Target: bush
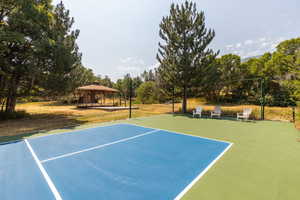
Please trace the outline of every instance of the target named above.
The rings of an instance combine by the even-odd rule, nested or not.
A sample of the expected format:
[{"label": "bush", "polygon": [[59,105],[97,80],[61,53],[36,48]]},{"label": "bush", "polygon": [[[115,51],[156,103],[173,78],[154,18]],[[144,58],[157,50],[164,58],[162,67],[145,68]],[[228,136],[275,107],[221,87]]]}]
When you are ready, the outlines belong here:
[{"label": "bush", "polygon": [[154,82],[153,81],[149,81],[141,84],[137,90],[137,101],[142,103],[143,104],[148,104],[157,103],[156,96],[156,87]]},{"label": "bush", "polygon": [[0,112],[0,120],[18,119],[29,117],[30,115],[24,111],[16,111],[14,112]]}]

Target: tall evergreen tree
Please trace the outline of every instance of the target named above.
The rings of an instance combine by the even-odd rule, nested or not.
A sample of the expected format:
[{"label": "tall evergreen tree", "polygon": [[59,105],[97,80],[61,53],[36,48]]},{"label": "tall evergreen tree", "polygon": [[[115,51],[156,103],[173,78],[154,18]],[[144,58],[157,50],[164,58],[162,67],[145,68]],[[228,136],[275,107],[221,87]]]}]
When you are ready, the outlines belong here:
[{"label": "tall evergreen tree", "polygon": [[38,76],[44,79],[40,81],[41,85],[54,96],[59,95],[63,95],[72,91],[72,87],[69,87],[70,83],[73,81],[75,72],[82,68],[81,61],[81,54],[77,45],[76,41],[79,35],[79,30],[73,30],[74,18],[70,17],[70,12],[67,10],[61,1],[54,9],[53,18],[53,22],[49,33],[50,39],[50,45],[47,45],[43,52],[44,53],[43,58],[53,61],[50,63],[45,63],[42,69],[42,76]]},{"label": "tall evergreen tree", "polygon": [[7,90],[6,97],[6,112],[12,112],[15,110],[16,100],[17,99],[20,87],[27,82],[30,83],[33,75],[39,66],[40,57],[38,56],[41,51],[42,44],[46,44],[48,40],[48,33],[50,25],[50,22],[52,15],[51,11],[52,7],[50,1],[24,0],[18,0],[12,1],[10,0],[6,2],[1,1],[0,6],[0,47],[1,51],[0,56],[0,69],[5,73],[8,80],[6,86]]},{"label": "tall evergreen tree", "polygon": [[160,30],[159,34],[164,43],[159,43],[159,48],[157,58],[160,63],[159,72],[164,81],[171,83],[174,87],[178,87],[182,89],[182,95],[183,99],[182,106],[182,110],[185,114],[187,110],[187,104],[188,88],[198,85],[201,81],[201,74],[209,65],[214,60],[217,55],[213,50],[207,48],[215,36],[215,31],[206,28],[204,12],[198,12],[195,3],[185,1],[182,5],[175,4],[171,4],[170,15],[163,18],[160,26]]}]

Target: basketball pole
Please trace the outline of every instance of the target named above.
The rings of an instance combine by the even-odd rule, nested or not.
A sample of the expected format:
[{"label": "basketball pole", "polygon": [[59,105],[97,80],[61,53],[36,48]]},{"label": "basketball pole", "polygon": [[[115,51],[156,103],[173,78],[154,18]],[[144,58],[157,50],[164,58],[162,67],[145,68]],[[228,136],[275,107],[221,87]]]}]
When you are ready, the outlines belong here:
[{"label": "basketball pole", "polygon": [[129,91],[130,89],[129,94],[129,120],[132,116],[132,79],[130,76]]},{"label": "basketball pole", "polygon": [[[249,80],[258,80],[260,82],[260,86],[257,87],[260,87],[260,97],[259,101],[261,109],[260,107],[260,119],[263,120],[265,119],[265,106],[266,102],[265,93],[265,79],[260,77],[256,77],[258,78],[252,78],[240,79],[244,81]],[[240,81],[238,80],[237,80],[235,81]]]},{"label": "basketball pole", "polygon": [[265,81],[262,77],[260,80],[261,88],[261,120],[264,120],[265,116],[265,98],[264,89]]},{"label": "basketball pole", "polygon": [[175,87],[173,87],[172,96],[172,111],[174,115],[175,109],[175,105],[174,107],[175,101],[174,97],[175,99]]}]

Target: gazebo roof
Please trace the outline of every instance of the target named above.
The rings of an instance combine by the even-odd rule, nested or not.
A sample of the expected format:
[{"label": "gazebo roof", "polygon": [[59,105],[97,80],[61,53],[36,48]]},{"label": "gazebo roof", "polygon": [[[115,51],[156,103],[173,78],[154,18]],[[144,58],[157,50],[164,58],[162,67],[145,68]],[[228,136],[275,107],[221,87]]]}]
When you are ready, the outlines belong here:
[{"label": "gazebo roof", "polygon": [[104,86],[100,85],[86,85],[88,86],[83,86],[76,89],[78,91],[88,91],[103,92],[108,92],[115,93],[119,92],[118,90]]}]

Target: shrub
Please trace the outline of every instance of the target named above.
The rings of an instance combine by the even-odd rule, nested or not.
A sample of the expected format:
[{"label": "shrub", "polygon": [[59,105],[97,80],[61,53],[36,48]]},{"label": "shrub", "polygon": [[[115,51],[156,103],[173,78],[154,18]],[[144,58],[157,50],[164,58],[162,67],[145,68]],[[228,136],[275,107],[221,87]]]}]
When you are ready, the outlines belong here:
[{"label": "shrub", "polygon": [[146,104],[157,103],[156,96],[156,87],[154,82],[152,81],[149,81],[142,83],[137,90],[137,101],[143,103],[141,104]]},{"label": "shrub", "polygon": [[31,96],[27,96],[29,97],[19,97],[17,100],[18,103],[22,103],[35,102],[40,102],[45,101],[45,99],[41,97]]}]

